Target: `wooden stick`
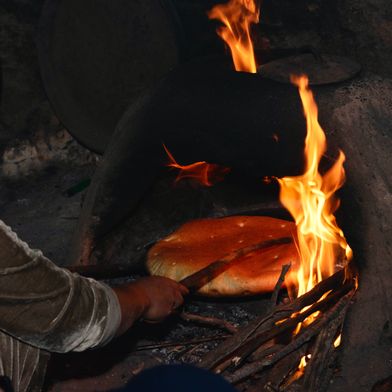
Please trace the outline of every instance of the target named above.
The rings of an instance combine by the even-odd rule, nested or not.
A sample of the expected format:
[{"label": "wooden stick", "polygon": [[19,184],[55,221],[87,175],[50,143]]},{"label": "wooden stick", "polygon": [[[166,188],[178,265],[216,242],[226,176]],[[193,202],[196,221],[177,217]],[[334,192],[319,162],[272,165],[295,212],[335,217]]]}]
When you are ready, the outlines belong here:
[{"label": "wooden stick", "polygon": [[144,345],[138,346],[136,347],[136,351],[140,351],[158,349],[168,347],[177,346],[181,346],[196,345],[202,343],[219,340],[225,339],[230,335],[218,335],[210,337],[209,337],[191,340],[180,342],[165,342],[154,344]]},{"label": "wooden stick", "polygon": [[187,287],[190,292],[195,292],[209,282],[224,272],[238,262],[244,256],[255,251],[268,248],[277,245],[287,244],[293,241],[292,237],[283,237],[281,238],[263,241],[259,243],[250,245],[236,250],[217,260],[191,275],[181,280],[180,283]]},{"label": "wooden stick", "polygon": [[301,359],[306,353],[307,344],[292,352],[286,356],[276,363],[274,367],[268,372],[266,384],[270,387],[270,390],[274,390],[278,391],[285,390],[287,386],[291,384],[291,380],[290,380],[297,369]]},{"label": "wooden stick", "polygon": [[271,299],[271,303],[272,307],[275,307],[277,303],[279,293],[284,282],[286,275],[291,267],[291,263],[287,265],[283,265],[282,268],[281,273],[277,282],[274,289]]},{"label": "wooden stick", "polygon": [[179,316],[182,320],[189,322],[194,322],[203,325],[218,327],[224,329],[230,333],[235,334],[238,330],[239,329],[229,322],[225,320],[213,317],[209,317],[183,312],[179,314]]},{"label": "wooden stick", "polygon": [[311,358],[305,369],[305,372],[303,384],[303,389],[316,392],[325,390],[330,380],[327,374],[329,373],[326,371],[331,365],[332,354],[335,350],[333,344],[336,337],[340,331],[346,315],[348,307],[345,307],[336,318],[331,320],[323,329],[317,337],[314,348],[312,351]]},{"label": "wooden stick", "polygon": [[[208,266],[182,280],[181,283],[190,289],[190,291],[195,291],[231,267],[231,263],[245,255],[254,251],[267,248],[276,245],[284,244],[292,242],[292,237],[283,237],[277,239],[264,241],[247,247],[241,248],[225,256],[221,259],[213,262]],[[134,266],[131,266],[119,264],[95,264],[93,265],[79,265],[64,267],[74,273],[77,273],[82,276],[93,278],[99,280],[118,278],[125,277],[134,274],[135,270]]]},{"label": "wooden stick", "polygon": [[260,346],[257,350],[256,349],[248,359],[252,362],[256,360],[260,360],[260,359],[272,354],[274,354],[284,348],[285,345],[280,343],[273,343],[273,345],[264,345]]}]

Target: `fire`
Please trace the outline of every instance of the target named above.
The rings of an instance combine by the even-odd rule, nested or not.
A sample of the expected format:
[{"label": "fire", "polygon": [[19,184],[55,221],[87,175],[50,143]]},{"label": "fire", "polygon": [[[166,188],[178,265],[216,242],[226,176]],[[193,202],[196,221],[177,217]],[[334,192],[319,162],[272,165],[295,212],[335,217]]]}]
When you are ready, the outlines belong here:
[{"label": "fire", "polygon": [[283,385],[283,389],[281,390],[284,390],[290,386],[293,383],[302,377],[303,377],[304,373],[305,373],[305,369],[312,357],[310,353],[301,357],[300,362],[295,372],[288,378]]},{"label": "fire", "polygon": [[297,228],[298,248],[300,255],[300,267],[297,273],[298,297],[312,289],[316,284],[333,274],[336,262],[344,251],[347,260],[351,259],[352,253],[342,231],[338,226],[333,214],[339,206],[339,202],[333,194],[343,185],[345,178],[343,165],[345,157],[341,150],[338,158],[331,168],[323,175],[318,170],[320,160],[326,149],[326,137],[318,121],[318,109],[312,93],[308,86],[308,79],[305,75],[298,77],[292,77],[292,82],[298,86],[301,99],[307,123],[307,134],[305,142],[305,173],[295,177],[286,177],[278,179],[280,186],[280,199],[282,203],[289,211],[295,220]]},{"label": "fire", "polygon": [[308,362],[311,358],[311,354],[309,354],[304,356],[303,356],[300,361],[300,363],[298,367],[298,369],[303,370],[304,370]]},{"label": "fire", "polygon": [[250,34],[250,24],[259,22],[259,8],[256,4],[255,0],[229,0],[228,4],[219,4],[212,8],[208,13],[208,18],[220,20],[224,25],[217,29],[218,35],[227,43],[230,48],[236,70],[253,73],[257,73],[257,67],[253,49],[253,45]]},{"label": "fire", "polygon": [[341,344],[342,336],[340,333],[337,338],[335,340],[333,344],[335,348],[338,348]]},{"label": "fire", "polygon": [[177,163],[177,162],[165,145],[163,146],[169,158],[169,162],[167,166],[180,170],[176,178],[176,182],[185,179],[191,179],[204,186],[211,186],[215,183],[223,180],[225,176],[230,170],[230,168],[225,167],[215,164],[211,164],[204,161],[197,162],[187,165],[181,165]]}]

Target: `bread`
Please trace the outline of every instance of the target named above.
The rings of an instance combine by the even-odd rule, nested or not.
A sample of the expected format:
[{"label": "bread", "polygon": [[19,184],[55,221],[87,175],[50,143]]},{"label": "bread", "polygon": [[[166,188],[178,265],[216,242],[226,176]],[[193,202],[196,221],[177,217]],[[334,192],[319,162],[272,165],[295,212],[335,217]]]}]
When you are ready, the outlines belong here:
[{"label": "bread", "polygon": [[[268,217],[250,216],[236,216],[216,219],[203,219],[191,221],[185,224],[169,236],[155,244],[149,251],[147,261],[147,268],[151,274],[170,278],[179,281],[228,254],[238,249],[267,240],[295,236],[296,228],[293,222]],[[276,245],[269,248],[256,251],[244,256],[231,267],[208,283],[199,290],[200,294],[208,296],[240,296],[251,295],[269,292],[273,290],[281,272],[282,265],[292,263],[291,273],[295,270],[299,262],[298,252],[294,243]]]}]

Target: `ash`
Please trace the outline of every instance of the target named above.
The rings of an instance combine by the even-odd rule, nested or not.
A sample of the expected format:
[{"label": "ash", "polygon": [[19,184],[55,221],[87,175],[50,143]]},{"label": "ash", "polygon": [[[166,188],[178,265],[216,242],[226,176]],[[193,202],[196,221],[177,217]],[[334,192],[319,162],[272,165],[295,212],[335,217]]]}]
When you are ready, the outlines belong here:
[{"label": "ash", "polygon": [[[171,326],[163,340],[166,342],[173,342],[174,346],[169,347],[152,349],[153,353],[161,357],[163,362],[167,364],[174,363],[184,363],[197,364],[201,359],[205,355],[219,344],[221,340],[213,340],[208,342],[192,343],[205,338],[210,338],[223,336],[227,336],[228,332],[218,327],[204,326],[199,326],[192,322],[185,322],[174,315]],[[244,325],[259,314],[261,308],[265,307],[270,302],[265,298],[251,298],[235,301],[223,301],[213,302],[209,300],[193,300],[185,305],[183,311],[201,316],[217,318],[229,322],[234,326],[238,327]],[[159,340],[152,340],[159,344]]]}]

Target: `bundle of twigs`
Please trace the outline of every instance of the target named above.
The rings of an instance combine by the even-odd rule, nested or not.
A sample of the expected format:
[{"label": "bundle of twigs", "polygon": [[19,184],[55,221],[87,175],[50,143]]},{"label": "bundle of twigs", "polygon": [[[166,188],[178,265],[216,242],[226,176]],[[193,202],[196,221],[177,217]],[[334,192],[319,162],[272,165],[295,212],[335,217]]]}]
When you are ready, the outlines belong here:
[{"label": "bundle of twigs", "polygon": [[[297,390],[317,392],[326,390],[333,370],[332,363],[336,354],[335,341],[341,332],[346,313],[356,289],[356,275],[348,266],[321,282],[310,291],[294,300],[290,303],[277,306],[266,316],[257,318],[220,344],[216,349],[212,351],[201,361],[200,366],[221,374],[233,384],[239,384],[250,380],[257,385],[258,390],[277,391],[288,391]],[[299,364],[302,357],[306,358],[306,366],[300,369]],[[315,320],[309,323],[311,315]],[[276,287],[280,289],[280,282]]]},{"label": "bundle of twigs", "polygon": [[[222,342],[216,349],[211,351],[202,359],[200,366],[221,374],[234,385],[249,384],[254,385],[254,391],[288,391],[321,392],[327,389],[337,351],[334,344],[342,329],[346,313],[356,290],[356,275],[351,264],[321,282],[310,291],[289,303],[276,306],[278,295],[289,266],[284,266],[272,297],[273,308],[269,314],[258,317],[244,327],[238,329],[223,320],[184,313],[180,315],[182,320],[218,327],[224,329],[233,334]],[[287,243],[292,238],[283,238],[276,240],[266,241],[238,250],[211,264],[182,281],[191,291],[195,291],[209,281],[237,262],[242,254],[281,243]],[[101,266],[81,266],[77,272],[90,276],[109,277],[122,275],[128,272],[125,268],[112,267],[103,270]],[[305,361],[307,365],[299,368],[299,363]]]}]

